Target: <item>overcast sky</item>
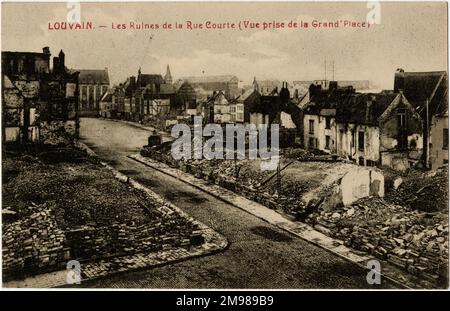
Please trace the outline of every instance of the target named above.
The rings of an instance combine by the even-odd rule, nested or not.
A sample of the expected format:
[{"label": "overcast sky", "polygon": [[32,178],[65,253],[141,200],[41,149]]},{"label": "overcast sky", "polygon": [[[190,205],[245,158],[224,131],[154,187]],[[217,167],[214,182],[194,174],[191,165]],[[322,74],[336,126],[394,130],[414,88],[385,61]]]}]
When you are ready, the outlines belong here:
[{"label": "overcast sky", "polygon": [[259,79],[275,78],[281,80],[308,80],[325,78],[324,61],[328,61],[328,78],[332,76],[331,61],[335,62],[335,80],[369,79],[383,89],[392,89],[395,70],[400,67],[408,71],[447,70],[447,9],[445,3],[381,3],[381,24],[367,29],[328,29],[248,30],[127,30],[123,31],[111,29],[111,23],[147,22],[154,23],[195,21],[237,22],[241,20],[264,21],[314,20],[331,21],[342,19],[365,21],[369,10],[366,3],[255,3],[81,3],[81,21],[93,21],[94,26],[105,25],[109,27],[82,31],[48,31],[48,22],[65,21],[68,10],[65,3],[2,3],[2,50],[27,51],[41,51],[43,46],[49,46],[54,56],[62,48],[66,55],[66,67],[82,69],[100,69],[108,66],[111,82],[116,83],[137,72],[140,66],[143,73],[164,73],[168,63],[174,78],[187,75],[218,74],[234,74],[248,84],[255,76]]}]

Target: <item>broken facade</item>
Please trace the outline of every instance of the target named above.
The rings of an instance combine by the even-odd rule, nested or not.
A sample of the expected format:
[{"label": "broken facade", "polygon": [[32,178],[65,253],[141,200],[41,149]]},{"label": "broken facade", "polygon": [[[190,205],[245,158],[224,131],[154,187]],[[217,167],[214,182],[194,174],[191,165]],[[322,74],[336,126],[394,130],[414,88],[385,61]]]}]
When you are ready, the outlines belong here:
[{"label": "broken facade", "polygon": [[433,116],[431,124],[430,133],[430,168],[434,170],[447,164],[448,164],[448,147],[449,141],[448,122],[448,111],[445,111],[444,113]]},{"label": "broken facade", "polygon": [[53,69],[50,68],[50,48],[44,47],[42,53],[26,52],[2,52],[2,109],[3,117],[2,130],[3,142],[34,142],[55,144],[69,142],[79,135],[78,107],[78,72],[69,71],[65,66],[65,56],[62,50],[58,56],[53,58]]},{"label": "broken facade", "polygon": [[373,94],[365,94],[355,93],[352,88],[338,88],[335,84],[330,84],[330,89],[322,90],[321,86],[312,85],[310,90],[311,98],[310,102],[305,109],[304,125],[305,129],[304,143],[307,148],[318,149],[330,153],[335,153],[340,156],[361,165],[368,166],[382,165],[401,170],[405,170],[420,161],[423,149],[422,120],[418,114],[402,93],[385,92]]},{"label": "broken facade", "polygon": [[309,100],[307,104],[303,103],[305,97],[299,100],[299,105],[303,105],[303,142],[305,147],[309,149],[316,149],[325,151],[329,153],[337,153],[337,136],[336,111],[338,104],[354,93],[354,88],[338,88],[337,83],[331,83],[329,89],[322,89],[322,85],[311,85],[308,92]]},{"label": "broken facade", "polygon": [[[439,126],[439,124],[433,124],[433,120],[436,121],[448,111],[448,77],[446,71],[423,72],[406,72],[402,69],[398,69],[395,74],[394,87],[394,92],[402,91],[408,100],[421,117],[423,121],[423,148],[422,161],[427,168],[436,168],[436,162],[433,167],[432,161],[436,160],[437,147],[433,145],[433,140],[439,142],[443,134],[443,130],[439,133],[437,128],[432,129],[435,125]],[[442,161],[446,155],[442,154]],[[444,149],[441,153],[445,153]],[[437,134],[437,137],[432,137]]]}]

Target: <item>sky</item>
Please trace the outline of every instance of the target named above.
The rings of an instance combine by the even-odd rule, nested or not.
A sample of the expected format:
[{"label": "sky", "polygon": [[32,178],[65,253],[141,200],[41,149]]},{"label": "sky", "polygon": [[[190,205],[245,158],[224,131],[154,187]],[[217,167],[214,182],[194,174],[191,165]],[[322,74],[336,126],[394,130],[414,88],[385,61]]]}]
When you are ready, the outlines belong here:
[{"label": "sky", "polygon": [[[305,28],[264,30],[260,29],[192,30],[183,29],[125,30],[112,29],[112,25],[144,22],[158,24],[179,22],[185,26],[187,21],[202,23],[209,21],[220,23],[246,21],[262,22],[279,21],[295,21],[299,22],[349,20],[364,22],[370,10],[365,2],[341,3],[274,3],[268,2],[232,3],[81,3],[81,21],[92,21],[95,29],[57,31],[48,29],[48,23],[65,22],[69,10],[64,3],[3,3],[1,27],[2,51],[42,51],[42,47],[49,46],[53,56],[62,49],[66,56],[66,67],[80,69],[103,69],[107,66],[112,84],[122,82],[130,75],[136,75],[139,67],[143,73],[155,73],[164,74],[168,63],[174,79],[184,76],[234,74],[247,85],[254,79],[309,80],[331,78],[333,74],[331,68],[334,61],[334,78],[338,80],[370,80],[377,88],[392,89],[395,70],[400,67],[407,71],[424,71],[447,70],[447,8],[445,2],[380,3],[380,23],[367,28]],[[100,24],[108,27],[99,28]]]}]

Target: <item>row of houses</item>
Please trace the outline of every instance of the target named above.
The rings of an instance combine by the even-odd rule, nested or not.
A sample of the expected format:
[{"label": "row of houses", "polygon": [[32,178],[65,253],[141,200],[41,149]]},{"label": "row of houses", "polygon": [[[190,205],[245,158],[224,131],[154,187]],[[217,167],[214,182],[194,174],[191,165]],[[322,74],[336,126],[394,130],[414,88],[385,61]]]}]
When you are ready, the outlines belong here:
[{"label": "row of houses", "polygon": [[104,94],[99,104],[99,115],[103,117],[110,117],[142,122],[152,121],[161,123],[161,127],[166,128],[179,122],[191,123],[194,116],[203,115],[206,120],[219,123],[244,122],[244,114],[242,102],[239,97],[238,79],[234,76],[188,77],[180,79],[173,83],[169,65],[164,76],[159,74],[144,74],[139,70],[137,76],[131,76],[124,82],[112,88]]},{"label": "row of houses", "polygon": [[[202,116],[205,123],[251,123],[256,125],[278,123],[290,139],[282,139],[282,146],[297,144],[309,149],[315,149],[336,155],[363,166],[386,166],[403,171],[415,165],[424,165],[433,169],[448,162],[448,127],[447,72],[430,72],[411,73],[397,70],[393,90],[373,92],[366,81],[354,81],[358,90],[348,81],[298,81],[290,85],[286,82],[254,81],[250,88],[244,89],[238,87],[238,77],[232,76],[186,77],[173,83],[169,65],[164,76],[157,74],[142,74],[139,69],[137,77],[131,76],[123,83],[105,93],[100,103],[100,115],[104,117],[114,117],[143,122],[150,121],[166,129],[177,122],[191,123],[194,116]],[[304,84],[310,83],[309,87],[305,90]]]},{"label": "row of houses", "polygon": [[373,166],[378,165],[386,166],[400,170],[404,170],[416,164],[424,164],[428,167],[435,168],[448,163],[448,84],[446,72],[431,72],[409,73],[399,69],[395,74],[394,90],[375,93],[358,93],[351,87],[340,87],[332,82],[327,90],[313,84],[310,88],[307,95],[309,99],[303,108],[304,116],[304,144],[306,148],[313,148],[338,155],[361,165]]},{"label": "row of houses", "polygon": [[123,83],[111,88],[107,68],[100,70],[73,70],[65,67],[65,55],[63,51],[53,58],[53,67],[50,63],[51,56],[49,47],[45,47],[42,52],[2,52],[2,135],[5,142],[45,141],[51,139],[53,133],[63,132],[73,137],[78,136],[78,117],[83,116],[97,116],[155,123],[165,129],[176,123],[192,123],[194,116],[202,116],[205,123],[251,123],[256,125],[278,123],[289,139],[282,139],[282,146],[300,145],[308,149],[315,149],[339,156],[360,165],[370,166],[381,165],[403,170],[415,165],[424,165],[433,169],[448,163],[448,77],[446,71],[428,72],[406,72],[400,69],[395,73],[393,90],[372,92],[367,81],[295,81],[291,84],[274,80],[254,80],[251,86],[240,88],[238,77],[230,75],[180,78],[174,82],[168,65],[164,77],[160,74],[143,74],[139,68],[136,76],[129,77]]},{"label": "row of houses", "polygon": [[[244,89],[238,87],[238,78],[234,76],[182,77],[173,83],[169,65],[165,74],[142,74],[139,69],[137,76],[130,77],[123,83],[104,93],[99,104],[100,116],[113,117],[142,122],[151,121],[166,129],[172,125],[180,122],[191,123],[194,116],[203,116],[205,123],[244,123],[263,124],[280,123],[282,130],[290,131],[288,144],[299,144],[308,149],[315,149],[342,157],[361,165],[370,166],[381,165],[403,170],[420,163],[433,168],[448,162],[447,145],[448,130],[447,72],[434,72],[410,73],[397,70],[393,90],[372,92],[368,81],[353,81],[356,88],[348,81],[297,81],[292,84],[270,80],[254,81],[250,88]],[[310,86],[305,90],[307,82]]]}]

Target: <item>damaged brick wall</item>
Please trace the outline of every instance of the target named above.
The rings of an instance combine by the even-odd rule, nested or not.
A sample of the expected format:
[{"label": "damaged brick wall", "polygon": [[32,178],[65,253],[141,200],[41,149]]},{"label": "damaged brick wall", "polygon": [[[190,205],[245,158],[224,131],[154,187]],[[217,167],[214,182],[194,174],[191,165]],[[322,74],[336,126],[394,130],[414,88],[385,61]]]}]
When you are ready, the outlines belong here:
[{"label": "damaged brick wall", "polygon": [[[343,125],[345,124],[337,124],[337,149],[339,156],[354,160],[357,164],[368,165],[368,162],[378,163],[380,159],[379,149],[380,145],[379,128],[375,126],[351,124]],[[359,142],[360,138],[359,133],[362,132],[364,141]],[[360,144],[364,146],[364,148],[360,148]]]},{"label": "damaged brick wall", "polygon": [[181,247],[188,248],[201,236],[201,232],[196,231],[192,224],[177,216],[137,226],[124,224],[114,224],[110,226],[96,227],[86,226],[73,230],[67,231],[66,235],[71,251],[71,257],[80,260],[87,260],[138,253],[145,253]]},{"label": "damaged brick wall", "polygon": [[411,164],[419,162],[422,156],[423,148],[423,122],[418,114],[409,103],[402,94],[397,104],[390,106],[383,114],[380,118],[380,141],[381,163],[384,166],[388,166],[398,170],[404,170],[409,168]]},{"label": "damaged brick wall", "polygon": [[[78,73],[66,70],[63,63],[62,68],[54,68],[50,72],[49,63],[50,53],[48,48],[44,48],[42,53],[20,52],[2,52],[2,110],[3,114],[2,133],[3,141],[8,142],[25,143],[29,142],[38,143],[54,141],[56,135],[62,135],[58,142],[63,140],[67,142],[78,136],[77,94],[78,86]],[[59,123],[67,121],[67,126],[63,127]],[[74,134],[72,124],[74,120],[76,124]],[[70,130],[67,134],[62,129]],[[57,123],[49,126],[53,121]]]},{"label": "damaged brick wall", "polygon": [[77,120],[69,120],[65,121],[44,121],[40,123],[40,142],[46,144],[58,145],[62,144],[66,144],[74,140],[78,136],[77,124]]}]

